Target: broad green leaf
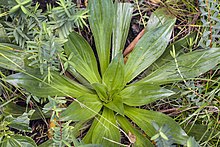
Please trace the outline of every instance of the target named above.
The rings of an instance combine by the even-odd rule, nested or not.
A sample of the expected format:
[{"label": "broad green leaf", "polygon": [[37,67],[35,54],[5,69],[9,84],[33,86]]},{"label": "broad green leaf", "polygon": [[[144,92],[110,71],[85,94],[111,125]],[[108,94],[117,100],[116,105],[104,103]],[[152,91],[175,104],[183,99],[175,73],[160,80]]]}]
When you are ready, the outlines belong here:
[{"label": "broad green leaf", "polygon": [[102,104],[98,97],[95,95],[87,94],[83,96],[82,96],[77,99],[77,101],[73,101],[67,108],[64,112],[61,113],[60,118],[61,121],[66,121],[70,120],[75,121],[80,121],[87,120],[95,116],[99,112],[102,107]]},{"label": "broad green leaf", "polygon": [[116,147],[114,146],[119,147],[117,146],[119,145],[112,142],[116,142],[120,143],[120,134],[119,129],[115,126],[117,126],[115,116],[113,111],[105,107],[102,114],[102,117],[99,119],[97,124],[93,131],[92,142],[92,143],[99,144],[100,144],[107,147],[107,146]]},{"label": "broad green leaf", "polygon": [[[9,103],[3,107],[2,108],[1,112],[2,111],[4,115],[4,116],[11,115],[14,117],[16,117],[21,116],[24,112],[32,110],[32,109],[26,109],[26,107],[23,107],[13,103]],[[41,119],[43,118],[41,117],[50,118],[51,114],[50,113],[42,114],[44,113],[40,112],[41,108],[37,109],[34,109],[36,111],[33,113],[34,114],[30,116],[30,120],[34,120]],[[17,111],[14,111],[15,110]],[[42,116],[43,115],[45,116]]]},{"label": "broad green leaf", "polygon": [[127,3],[115,3],[116,7],[115,11],[116,17],[114,17],[113,30],[112,47],[112,60],[118,53],[122,53],[122,52],[124,48],[128,33],[130,27],[130,23],[132,15],[133,10],[132,5],[133,4]]},{"label": "broad green leaf", "polygon": [[91,83],[98,82],[102,81],[101,80],[98,70],[98,68],[95,56],[92,49],[86,40],[81,36],[75,32],[72,32],[68,37],[68,41],[65,43],[64,48],[65,53],[69,56],[71,56],[71,58],[69,62],[69,64],[73,66],[76,70],[77,71]]},{"label": "broad green leaf", "polygon": [[67,71],[78,81],[83,85],[91,89],[92,89],[92,87],[90,83],[80,74],[73,68],[75,67],[73,67],[70,65],[69,64]]},{"label": "broad green leaf", "polygon": [[176,53],[179,55],[179,54],[183,54],[184,53],[184,49],[188,47],[190,42],[190,40],[194,41],[196,36],[196,32],[193,33],[188,35],[183,38],[180,39],[169,45],[166,49],[162,56],[155,62],[154,61],[154,65],[156,65],[156,67],[159,67],[172,60],[173,60],[173,58],[170,53],[170,51],[172,51],[174,45]]},{"label": "broad green leaf", "polygon": [[98,54],[101,69],[101,73],[103,74],[107,68],[109,64],[110,59],[111,39],[113,27],[114,16],[115,8],[113,4],[112,0],[89,0],[88,5],[90,18],[89,16],[89,23],[94,37],[96,49]]},{"label": "broad green leaf", "polygon": [[194,138],[195,137],[190,137],[187,141],[187,147],[200,147],[200,146],[196,141]]},{"label": "broad green leaf", "polygon": [[130,54],[128,58],[127,62],[125,66],[125,82],[129,82],[133,79],[148,67],[155,61],[160,57],[165,50],[168,44],[173,28],[175,22],[175,18],[171,18],[166,20],[161,26],[148,30],[147,31],[139,41]]},{"label": "broad green leaf", "polygon": [[105,106],[110,109],[122,115],[124,115],[124,108],[122,100],[123,99],[119,96],[117,95],[113,97],[113,100],[107,103],[104,103],[104,107]]},{"label": "broad green leaf", "polygon": [[112,100],[111,97],[108,96],[107,91],[107,87],[105,85],[98,83],[93,83],[92,85],[100,99],[102,101],[106,103]]},{"label": "broad green leaf", "polygon": [[119,53],[113,60],[105,72],[102,79],[102,83],[105,85],[106,85],[108,93],[110,97],[114,94],[121,90],[124,86],[125,85],[124,78],[124,64],[123,57],[122,53]]},{"label": "broad green leaf", "polygon": [[95,117],[92,123],[92,124],[86,134],[83,139],[83,142],[87,144],[92,143],[92,138],[93,132],[98,122],[98,118],[101,118],[99,117],[97,118]]},{"label": "broad green leaf", "polygon": [[188,137],[186,133],[182,129],[173,119],[159,112],[158,112],[147,110],[142,109],[134,108],[128,106],[126,107],[125,108],[125,115],[127,116],[135,123],[150,137],[154,136],[157,133],[152,124],[154,122],[155,122],[160,126],[164,125],[165,123],[171,129],[170,134],[173,138],[175,143],[178,143],[183,145],[187,143],[186,142]]},{"label": "broad green leaf", "polygon": [[15,135],[4,139],[0,144],[1,147],[37,147],[37,146],[34,141],[34,139],[33,141],[30,137],[18,135]]},{"label": "broad green leaf", "polygon": [[[203,50],[199,50],[191,52],[181,55],[180,56],[175,59],[177,59],[177,63],[174,61],[167,63],[160,68],[155,71],[140,81],[135,84],[146,83],[163,84],[167,83],[171,83],[177,81],[182,81],[184,77],[185,80],[188,79],[196,77],[202,74],[215,67],[220,61],[220,48],[210,48],[212,49]],[[177,65],[178,65],[180,72],[180,74],[177,69]],[[182,74],[183,78],[179,75]]]},{"label": "broad green leaf", "polygon": [[172,95],[175,94],[173,91],[153,85],[149,84],[143,84],[139,85],[136,85],[132,86],[132,85],[127,87],[120,92],[120,94],[123,99],[123,103],[124,103],[130,106],[139,106],[143,105],[148,104],[155,101]]},{"label": "broad green leaf", "polygon": [[34,112],[34,110],[30,110],[32,111],[29,111],[29,113],[24,112],[21,116],[19,116],[16,118],[12,117],[11,115],[7,116],[6,116],[5,120],[6,120],[11,123],[8,125],[12,128],[16,129],[20,131],[27,132],[31,132],[32,129],[29,126],[30,121],[30,117]]},{"label": "broad green leaf", "polygon": [[48,95],[53,96],[65,96],[78,97],[83,95],[86,93],[91,93],[91,91],[83,86],[72,80],[66,77],[62,76],[55,72],[53,72],[51,73],[53,78],[52,77],[51,83],[47,83],[41,80],[40,74],[39,70],[33,70],[28,73],[27,72],[23,73],[19,73],[11,75],[7,77],[6,76],[6,81],[13,85],[18,86],[20,86],[33,94],[33,95],[43,97],[47,97]]},{"label": "broad green leaf", "polygon": [[25,56],[24,58],[25,53],[21,50],[18,50],[8,46],[6,46],[0,43],[0,67],[1,67],[11,70],[18,71],[24,69],[24,64],[25,66],[24,60]]},{"label": "broad green leaf", "polygon": [[[135,126],[132,125],[131,122],[129,122],[126,118],[119,115],[117,115],[117,121],[119,122],[120,126],[127,134],[131,141],[135,140],[134,141],[134,146],[141,147],[153,147],[153,145],[149,139],[145,136],[137,129],[136,130]],[[129,134],[130,132],[133,135],[135,136],[133,136],[130,135],[129,137]]]}]

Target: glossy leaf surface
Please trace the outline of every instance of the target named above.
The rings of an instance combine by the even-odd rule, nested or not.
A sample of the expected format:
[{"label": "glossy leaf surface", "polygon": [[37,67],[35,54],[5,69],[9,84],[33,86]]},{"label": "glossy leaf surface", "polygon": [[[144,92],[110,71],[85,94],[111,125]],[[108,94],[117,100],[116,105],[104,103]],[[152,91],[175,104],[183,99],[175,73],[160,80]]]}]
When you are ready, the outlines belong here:
[{"label": "glossy leaf surface", "polygon": [[[24,112],[32,110],[32,109],[26,109],[26,107],[23,107],[13,103],[9,103],[2,108],[2,112],[4,116],[11,115],[14,117],[16,117],[21,116]],[[49,113],[44,114],[44,116],[42,116],[42,111],[41,113],[39,109],[34,109],[36,111],[33,113],[34,114],[30,116],[30,120],[35,120],[43,118],[41,117],[50,118],[51,114]],[[17,111],[14,111],[15,110]]]},{"label": "glossy leaf surface", "polygon": [[24,69],[24,64],[25,66],[24,60],[25,56],[24,58],[25,53],[21,50],[17,50],[11,47],[0,44],[0,67],[5,68],[7,69],[16,71]]},{"label": "glossy leaf surface", "polygon": [[127,62],[125,66],[125,82],[129,82],[133,79],[148,67],[155,61],[160,57],[165,50],[168,44],[173,28],[175,22],[175,18],[171,18],[167,20],[160,26],[149,30],[147,30],[147,31],[139,41],[130,54],[128,58]]},{"label": "glossy leaf surface", "polygon": [[170,51],[172,51],[174,45],[175,49],[175,50],[177,54],[177,55],[182,54],[184,53],[184,49],[188,47],[189,45],[190,40],[194,40],[196,37],[196,33],[191,33],[193,34],[190,34],[181,39],[176,41],[168,46],[162,56],[156,61],[155,62],[154,64],[158,67],[162,66],[163,65],[168,62],[173,60],[173,58],[170,53]]},{"label": "glossy leaf surface", "polygon": [[93,131],[92,142],[92,143],[99,144],[103,144],[101,145],[108,147],[106,146],[116,147],[119,145],[115,144],[111,141],[111,140],[115,142],[120,142],[120,136],[119,129],[112,125],[117,125],[116,122],[115,116],[113,111],[107,108],[104,108],[102,115],[103,116],[99,119],[97,124]]},{"label": "glossy leaf surface", "polygon": [[81,36],[75,32],[73,32],[68,36],[68,40],[65,44],[64,47],[65,53],[69,56],[71,56],[71,58],[69,62],[69,64],[73,66],[76,70],[77,71],[91,83],[98,82],[100,82],[101,79],[98,70],[98,68],[95,56],[92,49],[86,40]]},{"label": "glossy leaf surface", "polygon": [[103,74],[107,68],[110,60],[110,59],[111,39],[113,27],[113,23],[114,17],[115,8],[113,4],[112,0],[89,0],[88,5],[90,18],[89,16],[89,23],[94,37],[96,49],[98,54],[101,69],[101,73]]},{"label": "glossy leaf surface", "polygon": [[116,10],[115,8],[116,17],[114,17],[113,29],[112,46],[112,60],[118,53],[122,53],[122,52],[124,48],[128,33],[130,25],[130,23],[132,15],[133,7],[132,9],[132,4],[128,3],[116,3]]},{"label": "glossy leaf surface", "polygon": [[112,100],[112,98],[108,96],[107,91],[107,87],[105,85],[98,83],[93,83],[92,85],[96,92],[96,93],[100,99],[102,101],[106,103]]},{"label": "glossy leaf surface", "polygon": [[75,121],[80,121],[87,120],[94,117],[100,111],[102,107],[102,103],[101,102],[96,95],[87,94],[87,95],[82,96],[77,99],[80,102],[77,102],[75,101],[70,104],[65,111],[61,113],[60,120],[62,121],[66,121],[70,120]]},{"label": "glossy leaf surface", "polygon": [[14,118],[14,117],[10,115],[5,117],[5,121],[6,120],[11,123],[8,125],[12,128],[13,128],[20,131],[26,132],[30,132],[33,130],[29,127],[30,119],[29,117],[33,114],[34,110],[29,111],[28,113],[24,112],[21,116],[19,116],[16,118]]},{"label": "glossy leaf surface", "polygon": [[163,88],[162,88],[158,86],[147,84],[143,84],[139,85],[129,86],[121,91],[120,94],[123,99],[123,103],[124,103],[130,106],[139,106],[143,105],[148,104],[155,101],[172,95],[175,94],[173,91]]},{"label": "glossy leaf surface", "polygon": [[101,118],[99,117],[95,117],[89,129],[83,139],[83,142],[87,144],[92,143],[92,137],[94,129],[96,126],[98,122],[98,118]]},{"label": "glossy leaf surface", "polygon": [[123,56],[120,52],[113,60],[109,65],[109,66],[105,72],[103,76],[103,81],[102,81],[104,85],[106,85],[108,92],[109,96],[111,96],[115,93],[120,91],[124,86],[125,85],[124,78],[124,65]]},{"label": "glossy leaf surface", "polygon": [[[190,52],[179,56],[178,58],[177,56],[177,63],[179,67],[179,69],[184,79],[188,79],[193,78],[202,74],[215,67],[220,61],[220,48],[212,48],[212,49],[193,51],[195,52]],[[175,61],[170,61],[172,62],[167,63],[160,68],[155,71],[140,81],[135,84],[144,83],[153,83],[162,84],[169,83],[177,81],[181,81],[183,80],[180,75],[180,74],[177,70]]]},{"label": "glossy leaf surface", "polygon": [[120,96],[116,95],[117,96],[114,96],[112,101],[108,103],[105,104],[104,102],[104,106],[105,106],[110,109],[122,115],[124,115],[124,108],[122,98]]},{"label": "glossy leaf surface", "polygon": [[154,121],[159,125],[161,126],[165,124],[171,129],[171,134],[174,139],[175,142],[178,143],[185,145],[188,137],[186,133],[181,128],[173,119],[159,112],[152,111],[148,110],[141,109],[129,107],[127,107],[129,106],[125,107],[125,115],[127,116],[135,123],[150,137],[151,137],[156,134],[156,131],[153,126],[152,123]]},{"label": "glossy leaf surface", "polygon": [[37,147],[37,146],[34,141],[34,139],[33,141],[30,137],[18,135],[15,135],[9,138],[5,138],[0,144],[1,147]]},{"label": "glossy leaf surface", "polygon": [[55,72],[51,73],[53,78],[50,84],[42,81],[40,75],[39,71],[32,71],[28,73],[19,73],[11,75],[7,77],[6,76],[6,81],[16,86],[20,86],[24,88],[28,91],[32,93],[34,95],[42,97],[53,96],[64,96],[77,97],[81,96],[86,93],[90,93],[92,92],[83,86],[68,78],[62,76]]}]

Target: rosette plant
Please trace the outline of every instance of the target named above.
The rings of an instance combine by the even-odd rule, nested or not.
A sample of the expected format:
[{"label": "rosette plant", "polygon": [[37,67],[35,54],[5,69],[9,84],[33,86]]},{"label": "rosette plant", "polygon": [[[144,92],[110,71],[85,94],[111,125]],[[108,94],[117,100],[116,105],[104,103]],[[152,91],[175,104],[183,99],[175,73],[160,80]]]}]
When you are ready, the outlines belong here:
[{"label": "rosette plant", "polygon": [[[123,52],[130,24],[132,13],[132,5],[125,3],[113,3],[112,0],[89,0],[89,22],[94,37],[95,47],[93,50],[84,38],[75,32],[71,33],[68,37],[68,41],[64,44],[64,51],[67,58],[64,58],[64,66],[71,76],[60,75],[60,73],[52,72],[52,78],[50,83],[42,82],[38,70],[29,69],[25,68],[25,70],[18,68],[19,73],[8,76],[6,80],[10,83],[21,86],[34,95],[42,97],[53,96],[64,96],[73,98],[72,102],[59,116],[60,121],[71,121],[75,122],[75,131],[85,124],[91,123],[90,127],[83,139],[84,143],[100,144],[104,146],[119,146],[121,139],[120,131],[126,136],[130,142],[137,146],[149,147],[154,146],[149,139],[157,133],[152,124],[155,123],[159,126],[166,124],[170,130],[168,135],[172,136],[174,143],[185,145],[188,137],[184,130],[171,118],[162,113],[144,109],[138,107],[175,94],[172,90],[166,89],[160,85],[196,77],[214,67],[220,60],[220,49],[216,48],[196,51],[180,55],[177,58],[172,51],[173,61],[169,54],[161,55],[169,49],[168,45],[175,23],[175,18],[165,9],[157,9],[151,16],[146,27],[145,33],[135,46],[125,63],[123,57]],[[161,63],[157,69],[155,69],[142,79],[138,79],[134,80],[137,76],[150,67],[155,63],[160,63]],[[8,56],[8,59],[15,60]],[[182,48],[179,45],[177,49]]]}]

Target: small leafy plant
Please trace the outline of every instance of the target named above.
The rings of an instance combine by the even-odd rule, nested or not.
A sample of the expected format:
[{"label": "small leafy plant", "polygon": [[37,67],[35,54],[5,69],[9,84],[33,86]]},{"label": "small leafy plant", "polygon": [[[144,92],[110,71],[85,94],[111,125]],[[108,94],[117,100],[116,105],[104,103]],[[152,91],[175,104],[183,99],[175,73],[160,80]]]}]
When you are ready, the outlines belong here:
[{"label": "small leafy plant", "polygon": [[0,12],[3,11],[4,12],[0,18],[0,26],[2,26],[0,30],[0,42],[5,43],[13,43],[19,45],[21,50],[24,50],[27,54],[29,62],[29,66],[39,68],[42,75],[44,74],[44,78],[50,82],[51,74],[50,76],[50,71],[59,71],[60,65],[59,55],[63,50],[62,46],[66,40],[67,36],[72,32],[74,28],[82,28],[86,23],[84,19],[86,19],[88,11],[77,8],[75,4],[70,0],[56,0],[56,7],[52,7],[49,3],[47,6],[47,10],[41,11],[39,2],[33,5],[32,0],[14,0],[4,1],[0,0]]},{"label": "small leafy plant", "polygon": [[12,131],[9,129],[12,128],[18,130],[22,132],[30,132],[31,130],[31,128],[29,126],[29,120],[30,122],[29,115],[30,117],[33,113],[33,111],[32,109],[29,113],[25,113],[22,115],[16,118],[15,118],[11,115],[4,116],[2,113],[0,116],[0,146],[3,147],[15,146],[19,147],[26,146],[30,146],[35,147],[36,145],[34,141],[32,138],[25,136],[20,135],[22,134],[16,134]]},{"label": "small leafy plant", "polygon": [[[134,47],[133,51],[129,54],[128,59],[124,62],[123,51],[129,28],[132,12],[132,8],[131,4],[123,3],[114,3],[110,0],[90,0],[88,5],[89,9],[89,23],[94,37],[96,50],[98,58],[97,60],[94,51],[89,45],[84,38],[75,32],[73,32],[68,36],[68,40],[64,46],[64,51],[66,56],[61,56],[64,63],[64,67],[71,76],[62,75],[57,72],[51,72],[52,77],[51,82],[47,83],[42,80],[38,70],[31,68],[26,68],[25,62],[19,58],[20,52],[15,53],[12,48],[0,45],[0,60],[4,61],[8,61],[8,69],[13,67],[20,72],[9,76],[6,79],[9,83],[23,87],[34,95],[41,97],[55,96],[58,97],[69,97],[73,99],[72,103],[60,114],[59,121],[73,121],[75,126],[72,131],[77,132],[87,124],[92,123],[88,131],[81,141],[87,144],[100,144],[104,146],[117,146],[121,145],[121,132],[127,137],[131,144],[138,146],[154,146],[149,139],[154,136],[159,132],[153,127],[153,122],[157,123],[157,128],[162,128],[165,124],[170,129],[166,135],[171,136],[174,143],[186,145],[188,136],[173,119],[161,113],[144,109],[139,107],[155,101],[176,94],[172,90],[161,87],[161,85],[193,78],[209,70],[219,63],[220,59],[220,48],[214,48],[196,51],[177,56],[175,52],[175,42],[173,45],[171,55],[161,56],[165,51],[169,42],[175,22],[175,18],[165,9],[157,9],[151,16],[146,27],[146,30],[143,36]],[[154,64],[161,61],[167,61],[156,68],[141,80],[135,78],[140,74]],[[4,63],[0,62],[0,66],[7,67]],[[18,54],[16,59],[12,58]],[[15,54],[9,54],[10,51]],[[18,58],[20,62],[16,62]],[[72,77],[76,78],[73,81]],[[136,128],[133,123],[137,126]]]}]

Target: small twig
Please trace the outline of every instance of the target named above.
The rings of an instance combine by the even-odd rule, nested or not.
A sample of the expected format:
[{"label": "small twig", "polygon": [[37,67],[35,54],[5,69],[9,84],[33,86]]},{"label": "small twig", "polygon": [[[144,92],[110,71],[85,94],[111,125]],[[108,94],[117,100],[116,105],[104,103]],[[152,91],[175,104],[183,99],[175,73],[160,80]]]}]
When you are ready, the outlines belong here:
[{"label": "small twig", "polygon": [[138,3],[138,0],[134,1],[136,2],[137,8],[139,12],[141,19],[142,22],[144,26],[145,29],[146,26],[146,22],[144,20],[143,16],[141,12],[140,7]]},{"label": "small twig", "polygon": [[208,20],[210,24],[210,29],[209,27],[210,31],[210,48],[212,48],[212,39],[213,41],[212,36],[212,28],[211,17],[211,13],[209,5],[209,1],[207,0],[206,0],[206,4],[208,12]]},{"label": "small twig", "polygon": [[125,50],[124,49],[123,55],[126,56],[131,52],[139,40],[144,34],[145,33],[145,29],[143,29],[136,37],[129,45]]}]

